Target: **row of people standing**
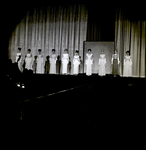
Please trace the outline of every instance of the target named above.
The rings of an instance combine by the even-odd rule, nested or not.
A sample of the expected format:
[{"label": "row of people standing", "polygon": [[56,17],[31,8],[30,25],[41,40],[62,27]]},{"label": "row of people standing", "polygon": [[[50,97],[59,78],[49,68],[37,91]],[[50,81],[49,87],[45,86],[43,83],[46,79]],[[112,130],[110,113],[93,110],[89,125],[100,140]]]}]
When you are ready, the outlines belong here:
[{"label": "row of people standing", "polygon": [[[85,68],[86,72],[87,77],[88,76],[92,75],[93,60],[93,55],[90,48],[89,50],[88,48],[88,52],[86,54],[86,58],[85,62],[86,70]],[[98,65],[99,65],[99,74],[97,75],[102,76],[104,76],[106,73],[105,64],[106,66],[106,60],[105,56],[104,51],[101,51],[101,52]]]},{"label": "row of people standing", "polygon": [[[130,51],[126,51],[126,54],[124,59],[124,63],[123,76],[126,76],[127,77],[132,75],[132,60],[130,55]],[[112,66],[112,73],[114,76],[119,75],[119,66],[120,62],[119,60],[119,56],[117,52],[117,50],[115,50],[113,55],[112,56],[111,62]],[[86,54],[86,59],[85,63],[86,67],[86,75],[90,76],[92,74],[93,58],[93,54],[91,53],[91,49],[88,49],[88,52]],[[103,50],[102,49],[98,63],[99,67],[99,74],[100,76],[104,76],[106,73],[106,66],[105,68],[107,61],[106,63],[106,58]]]},{"label": "row of people standing", "polygon": [[[47,56],[47,60],[45,64],[45,70],[48,70],[48,73],[52,74],[56,74],[57,70],[56,72],[57,68],[56,70],[57,67],[58,66],[59,66],[58,70],[61,70],[61,74],[68,74],[68,72],[70,72],[71,65],[70,62],[70,58],[68,54],[68,50],[66,49],[65,49],[61,59],[61,65],[60,65],[59,56],[57,58],[57,55],[55,53],[55,49],[52,49],[52,53],[51,57]],[[74,75],[78,74],[79,70],[79,65],[81,61],[79,54],[79,52],[77,49],[75,52],[75,55],[73,59],[73,74],[76,74]],[[57,60],[59,63],[58,65],[57,64]],[[78,67],[77,65],[78,63]]]},{"label": "row of people standing", "polygon": [[[126,53],[124,57],[123,70],[123,76],[128,77],[132,76],[132,59],[130,55],[130,51],[128,51],[130,50],[126,51]],[[118,75],[119,73],[119,67],[120,61],[119,60],[119,56],[117,52],[117,50],[115,50],[113,55],[112,56],[112,61],[111,62],[113,66],[112,68],[112,72],[114,75]]]},{"label": "row of people standing", "polygon": [[[26,55],[24,60],[24,64],[22,66],[22,61],[21,48],[18,48],[18,52],[17,53],[15,62],[19,63],[18,64],[18,67],[21,72],[23,71],[23,67],[26,70],[31,70],[34,72],[32,73],[42,74],[46,73],[47,74],[56,74],[57,67],[56,65],[57,61],[59,61],[58,57],[55,53],[55,49],[52,49],[52,55],[46,57],[47,60],[44,66],[44,58],[41,52],[41,49],[38,50],[39,54],[36,56],[34,56],[34,62],[32,56],[31,51],[32,50],[28,49],[28,53]],[[64,74],[68,74],[70,66],[70,59],[68,54],[68,50],[66,49],[65,48],[64,53],[62,56],[61,63],[61,73]],[[75,55],[73,59],[73,74],[77,75],[79,72],[79,66],[81,62],[80,55],[79,57],[79,52],[77,49],[75,52]],[[60,65],[58,65],[59,67],[60,69]]]},{"label": "row of people standing", "polygon": [[[56,74],[56,68],[57,56],[55,53],[55,49],[52,49],[52,54],[49,58],[49,56],[45,57],[47,58],[47,60],[44,68],[44,59],[42,54],[41,53],[41,49],[38,50],[39,54],[36,56],[34,56],[34,63],[32,56],[31,51],[32,50],[28,49],[28,52],[26,56],[25,55],[24,68],[28,70],[33,70],[34,73],[39,73]],[[124,61],[124,65],[123,76],[131,76],[132,72],[132,62],[130,54],[129,56],[129,51],[126,51],[126,55]],[[85,64],[86,68],[85,67],[86,75],[90,76],[91,74],[92,76],[93,57],[93,54],[91,53],[91,49],[88,49],[88,51],[86,54]],[[119,56],[116,50],[115,50],[113,55],[112,56],[111,65],[112,63],[112,74],[115,76],[119,74],[119,65],[120,61],[119,60]],[[61,61],[61,68],[62,74],[68,74],[69,62],[69,58],[68,51],[69,50],[65,49]],[[98,64],[99,64],[99,74],[100,76],[104,76],[106,73],[105,64],[106,66],[106,58],[103,50],[102,49],[100,56]],[[77,49],[73,58],[73,74],[76,75],[79,73],[79,69],[81,62],[81,57],[79,56],[79,52]],[[18,62],[18,67],[22,73],[22,64],[21,66],[22,59],[21,52],[21,48],[18,48],[18,52],[16,58],[16,62]]]},{"label": "row of people standing", "polygon": [[[42,73],[44,72],[43,61],[43,55],[41,53],[41,49],[38,50],[39,54],[38,55],[34,57],[35,59],[33,63],[33,57],[31,53],[31,49],[28,49],[28,53],[26,55],[24,60],[24,64],[22,66],[22,59],[21,48],[18,48],[18,52],[17,53],[15,62],[19,63],[18,64],[18,67],[21,72],[23,72],[23,69],[32,70],[32,72],[34,67],[35,69],[33,70],[37,72],[35,73]],[[37,62],[37,66],[36,64]]]}]

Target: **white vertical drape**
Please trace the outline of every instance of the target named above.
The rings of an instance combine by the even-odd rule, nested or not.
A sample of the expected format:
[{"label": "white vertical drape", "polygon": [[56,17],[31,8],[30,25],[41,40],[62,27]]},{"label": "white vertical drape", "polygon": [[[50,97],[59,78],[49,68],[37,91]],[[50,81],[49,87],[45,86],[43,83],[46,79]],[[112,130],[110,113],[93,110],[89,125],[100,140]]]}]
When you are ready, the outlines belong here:
[{"label": "white vertical drape", "polygon": [[[9,53],[9,60],[10,58],[14,62],[16,55],[18,47],[22,48],[21,49],[23,60],[24,62],[25,54],[26,54],[28,49],[30,49],[34,60],[34,56],[38,54],[38,49],[42,49],[42,52],[44,56],[45,59],[47,55],[51,55],[52,51],[52,49],[56,49],[56,54],[60,56],[60,60],[61,59],[63,51],[68,48],[71,64],[72,64],[73,57],[74,53],[75,50],[79,50],[79,53],[81,57],[81,60],[83,60],[83,43],[86,39],[87,25],[88,11],[85,5],[68,5],[64,6],[60,5],[61,6],[53,6],[37,8],[34,8],[33,11],[27,13],[26,15],[16,27],[12,34],[11,38],[9,40],[9,45],[8,49]],[[83,68],[81,68],[80,72],[82,73],[83,72]]]},{"label": "white vertical drape", "polygon": [[123,73],[123,63],[125,54],[127,50],[130,50],[130,54],[132,59],[132,77],[145,77],[145,48],[146,50],[145,44],[146,40],[145,29],[146,28],[145,25],[146,21],[139,20],[135,21],[131,21],[131,20],[124,16],[121,10],[119,10],[116,12],[115,29],[115,49],[117,49],[119,51],[120,63],[121,61],[120,65],[119,72],[122,77]]}]

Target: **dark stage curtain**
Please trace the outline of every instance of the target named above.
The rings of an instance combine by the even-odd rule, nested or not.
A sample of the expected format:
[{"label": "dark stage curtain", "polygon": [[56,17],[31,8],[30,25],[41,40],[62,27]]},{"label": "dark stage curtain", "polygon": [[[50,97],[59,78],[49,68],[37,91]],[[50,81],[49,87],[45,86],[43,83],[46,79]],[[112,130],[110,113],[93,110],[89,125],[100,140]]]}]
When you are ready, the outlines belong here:
[{"label": "dark stage curtain", "polygon": [[105,4],[104,7],[102,3],[98,3],[95,5],[89,5],[88,8],[88,17],[87,32],[87,36],[86,40],[89,41],[114,41],[114,33],[115,23],[114,25],[115,17],[115,8],[113,7],[107,7]]},{"label": "dark stage curtain", "polygon": [[[8,49],[9,53],[9,59],[13,59],[12,60],[14,63],[18,47],[21,47],[22,56],[24,62],[24,57],[26,54],[28,49],[32,49],[31,50],[33,57],[38,54],[38,49],[42,49],[42,52],[44,56],[44,66],[45,64],[45,57],[52,54],[52,49],[56,49],[56,55],[60,56],[60,60],[65,49],[68,49],[68,51],[70,58],[71,64],[72,66],[72,62],[75,50],[79,50],[79,54],[83,62],[83,43],[86,39],[86,38],[88,11],[87,7],[84,5],[50,5],[52,6],[45,7],[35,8],[28,12],[24,18],[18,23],[9,40],[9,45]],[[72,68],[71,71],[72,73]],[[81,71],[82,73],[82,68]]]},{"label": "dark stage curtain", "polygon": [[116,48],[119,52],[120,62],[121,60],[120,67],[120,74],[122,77],[123,73],[123,67],[124,69],[123,63],[125,54],[128,49],[130,52],[131,57],[132,61],[132,77],[145,77],[145,58],[146,40],[146,19],[142,19],[140,15],[134,13],[133,12],[133,16],[135,14],[135,18],[133,17],[131,17],[132,12],[130,11],[123,11],[122,9],[118,9],[116,13],[115,28],[115,50]]}]

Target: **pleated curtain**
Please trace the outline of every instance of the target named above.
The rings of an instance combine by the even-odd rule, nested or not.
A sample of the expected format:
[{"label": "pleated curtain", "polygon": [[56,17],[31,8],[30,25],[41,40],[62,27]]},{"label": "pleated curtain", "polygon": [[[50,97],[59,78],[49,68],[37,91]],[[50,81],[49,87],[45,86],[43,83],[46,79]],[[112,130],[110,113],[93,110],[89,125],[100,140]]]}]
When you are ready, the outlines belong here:
[{"label": "pleated curtain", "polygon": [[119,69],[119,73],[122,77],[123,73],[123,68],[124,68],[123,64],[124,58],[125,55],[127,50],[130,50],[130,54],[132,59],[132,77],[145,77],[145,51],[146,47],[145,46],[146,40],[146,36],[145,32],[146,28],[146,21],[144,20],[140,20],[134,21],[125,16],[121,10],[119,10],[116,12],[115,29],[115,49],[117,49],[119,54],[120,60],[121,61]]},{"label": "pleated curtain", "polygon": [[[45,65],[46,56],[51,55],[52,53],[52,49],[56,49],[56,54],[60,56],[60,60],[61,58],[64,50],[67,49],[70,57],[71,64],[72,66],[72,62],[75,50],[79,50],[79,55],[81,56],[81,60],[83,60],[83,43],[86,39],[88,13],[88,11],[85,5],[69,5],[63,6],[59,5],[61,6],[51,6],[47,7],[35,8],[31,11],[26,14],[26,15],[16,27],[14,31],[13,30],[12,35],[9,41],[9,49],[8,47],[9,55],[9,59],[13,59],[12,60],[14,63],[18,47],[21,47],[23,62],[28,49],[31,49],[31,54],[32,52],[33,57],[38,54],[38,49],[42,49],[42,52],[44,56],[44,63]],[[83,67],[81,67],[80,71],[82,74],[83,70]],[[72,70],[71,68],[71,74],[72,72],[73,68]]]}]

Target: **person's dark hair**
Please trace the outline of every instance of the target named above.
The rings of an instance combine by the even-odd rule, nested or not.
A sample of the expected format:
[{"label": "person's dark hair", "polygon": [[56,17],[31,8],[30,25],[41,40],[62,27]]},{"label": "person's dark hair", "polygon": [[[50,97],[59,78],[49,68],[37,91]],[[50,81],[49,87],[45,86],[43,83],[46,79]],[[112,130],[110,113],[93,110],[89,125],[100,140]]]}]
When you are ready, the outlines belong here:
[{"label": "person's dark hair", "polygon": [[37,50],[41,52],[41,49],[39,49]]},{"label": "person's dark hair", "polygon": [[68,51],[68,49],[63,50],[66,51]]},{"label": "person's dark hair", "polygon": [[58,54],[57,59],[58,61],[60,57],[60,56]]},{"label": "person's dark hair", "polygon": [[46,56],[47,61],[48,60],[50,56],[48,56],[50,55]]},{"label": "person's dark hair", "polygon": [[91,49],[89,49],[87,50],[91,52]]},{"label": "person's dark hair", "polygon": [[55,49],[52,49],[52,53],[54,51],[55,53]]},{"label": "person's dark hair", "polygon": [[28,51],[31,51],[31,49],[28,49]]},{"label": "person's dark hair", "polygon": [[74,52],[79,53],[79,51],[77,50]]},{"label": "person's dark hair", "polygon": [[114,53],[117,52],[118,54],[118,50],[116,49],[115,48]]},{"label": "person's dark hair", "polygon": [[19,48],[17,49],[21,51],[21,48]]},{"label": "person's dark hair", "polygon": [[130,56],[130,51],[128,50],[127,49],[126,54],[129,53]]}]

